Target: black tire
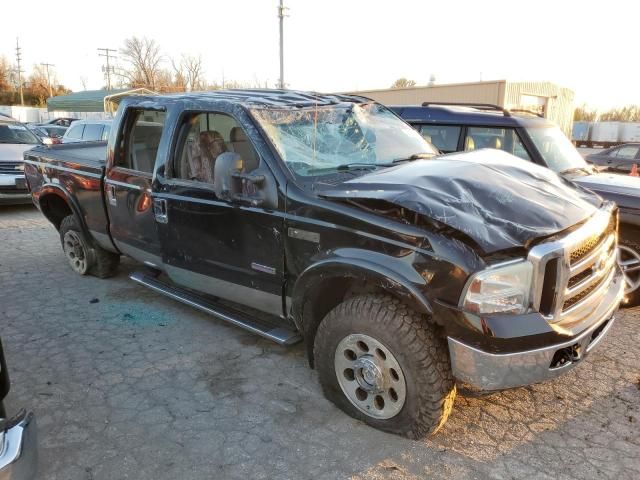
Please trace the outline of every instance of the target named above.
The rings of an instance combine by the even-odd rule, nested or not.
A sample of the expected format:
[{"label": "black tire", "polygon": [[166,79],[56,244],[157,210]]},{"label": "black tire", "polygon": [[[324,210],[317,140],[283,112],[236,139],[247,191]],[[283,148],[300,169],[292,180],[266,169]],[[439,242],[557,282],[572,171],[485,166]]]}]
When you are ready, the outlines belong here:
[{"label": "black tire", "polygon": [[[377,429],[415,439],[437,432],[445,423],[452,409],[456,393],[456,385],[452,373],[445,339],[436,334],[435,328],[427,323],[425,318],[398,300],[388,295],[368,294],[351,298],[338,305],[325,317],[319,326],[314,343],[314,358],[324,395],[347,414]],[[390,418],[380,419],[365,413],[353,403],[343,391],[338,379],[336,351],[348,336],[356,335],[371,337],[385,347],[399,364],[406,386],[406,394],[400,411]]]},{"label": "black tire", "polygon": [[[108,278],[115,274],[120,259],[120,255],[107,251],[86,237],[79,225],[75,215],[69,215],[62,220],[59,230],[60,238],[65,255],[72,269],[82,275],[90,274],[99,278]],[[70,247],[64,245],[70,243],[70,241],[77,241],[77,246],[76,250],[78,254],[73,254],[76,258],[83,257],[80,261],[75,262],[68,252]]]},{"label": "black tire", "polygon": [[[619,240],[619,245],[627,248],[633,251],[640,259],[640,240],[638,240],[638,234],[632,235],[626,235],[622,231]],[[627,302],[622,304],[622,307],[632,307],[640,305],[640,286],[631,292],[626,294]],[[640,270],[628,273],[637,281],[640,276]],[[631,257],[628,254],[624,256],[625,260]]]}]

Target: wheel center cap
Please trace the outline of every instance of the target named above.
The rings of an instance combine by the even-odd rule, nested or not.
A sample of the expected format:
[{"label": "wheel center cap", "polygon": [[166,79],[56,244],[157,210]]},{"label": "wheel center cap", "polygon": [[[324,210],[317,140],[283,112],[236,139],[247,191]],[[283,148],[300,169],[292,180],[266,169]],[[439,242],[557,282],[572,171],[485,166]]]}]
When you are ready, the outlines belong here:
[{"label": "wheel center cap", "polygon": [[382,371],[372,358],[368,357],[360,357],[353,365],[356,379],[361,388],[362,388],[368,392],[379,392],[383,390],[384,383],[384,379]]}]

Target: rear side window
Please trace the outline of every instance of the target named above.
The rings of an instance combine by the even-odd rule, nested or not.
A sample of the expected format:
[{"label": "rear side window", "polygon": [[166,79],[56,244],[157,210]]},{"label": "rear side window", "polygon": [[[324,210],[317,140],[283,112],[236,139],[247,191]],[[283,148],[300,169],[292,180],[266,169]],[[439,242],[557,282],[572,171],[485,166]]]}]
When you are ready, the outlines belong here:
[{"label": "rear side window", "polygon": [[84,128],[84,124],[79,124],[81,125],[76,125],[69,128],[70,129],[66,132],[66,136],[67,138],[76,139],[82,139],[83,132]]},{"label": "rear side window", "polygon": [[624,146],[611,153],[610,156],[614,156],[618,158],[627,159],[635,159],[638,153],[639,147],[635,146]]},{"label": "rear side window", "polygon": [[424,139],[433,145],[439,150],[444,153],[449,153],[457,151],[458,143],[461,130],[461,126],[439,125],[420,125],[419,130]]},{"label": "rear side window", "polygon": [[124,124],[124,129],[120,134],[116,162],[117,166],[145,173],[152,174],[166,117],[166,113],[162,111],[136,109],[132,109],[127,114]]},{"label": "rear side window", "polygon": [[464,151],[470,151],[485,148],[490,148],[502,150],[526,160],[531,161],[530,157],[514,129],[510,128],[474,127],[468,127],[464,145]]},{"label": "rear side window", "polygon": [[103,125],[99,124],[86,124],[83,135],[83,139],[87,141],[96,141],[101,139],[103,129]]}]

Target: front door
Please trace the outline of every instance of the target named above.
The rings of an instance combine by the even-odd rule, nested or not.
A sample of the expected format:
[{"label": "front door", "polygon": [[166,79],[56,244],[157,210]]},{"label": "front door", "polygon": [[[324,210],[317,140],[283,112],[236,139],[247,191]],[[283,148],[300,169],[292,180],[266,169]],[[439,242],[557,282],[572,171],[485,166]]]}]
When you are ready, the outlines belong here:
[{"label": "front door", "polygon": [[219,112],[192,112],[184,114],[178,126],[175,144],[165,167],[165,178],[154,197],[162,247],[164,268],[171,279],[179,285],[279,316],[283,314],[283,299],[284,260],[282,237],[284,221],[279,211],[274,178],[240,125],[231,115]]},{"label": "front door", "polygon": [[161,263],[161,248],[152,207],[151,186],[154,166],[166,115],[163,111],[129,108],[124,113],[121,130],[118,134],[114,151],[113,165],[108,171],[105,183],[105,194],[109,218],[111,235],[117,247],[121,252],[150,265],[158,267]]}]

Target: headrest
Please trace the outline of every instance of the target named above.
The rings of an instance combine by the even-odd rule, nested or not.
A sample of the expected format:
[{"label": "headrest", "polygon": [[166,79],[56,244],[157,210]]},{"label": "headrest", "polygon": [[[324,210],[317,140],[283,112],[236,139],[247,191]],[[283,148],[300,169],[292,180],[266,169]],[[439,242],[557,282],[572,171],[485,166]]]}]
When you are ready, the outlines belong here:
[{"label": "headrest", "polygon": [[468,151],[475,150],[475,143],[474,139],[470,136],[467,136],[465,143],[465,151]]},{"label": "headrest", "polygon": [[246,135],[243,130],[239,127],[233,127],[230,132],[230,141],[233,142],[240,142],[247,141],[247,139]]}]

